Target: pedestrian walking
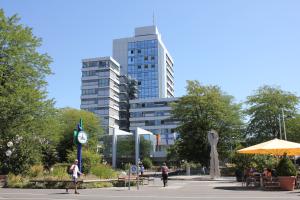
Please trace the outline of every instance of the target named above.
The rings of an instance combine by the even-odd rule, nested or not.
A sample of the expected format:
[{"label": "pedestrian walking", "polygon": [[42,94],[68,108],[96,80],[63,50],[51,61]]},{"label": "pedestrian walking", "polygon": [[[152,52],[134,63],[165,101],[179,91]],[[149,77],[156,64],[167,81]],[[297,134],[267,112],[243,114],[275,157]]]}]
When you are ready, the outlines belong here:
[{"label": "pedestrian walking", "polygon": [[162,174],[162,178],[164,187],[168,186],[167,185],[168,179],[168,174],[169,170],[166,164],[167,163],[163,163],[161,170]]},{"label": "pedestrian walking", "polygon": [[142,177],[144,173],[144,168],[143,163],[140,168],[140,171]]},{"label": "pedestrian walking", "polygon": [[77,187],[78,187],[78,175],[84,175],[83,173],[79,171],[78,162],[78,160],[76,159],[70,168],[70,171],[72,171],[72,179],[74,184],[75,190],[75,194],[79,194]]}]

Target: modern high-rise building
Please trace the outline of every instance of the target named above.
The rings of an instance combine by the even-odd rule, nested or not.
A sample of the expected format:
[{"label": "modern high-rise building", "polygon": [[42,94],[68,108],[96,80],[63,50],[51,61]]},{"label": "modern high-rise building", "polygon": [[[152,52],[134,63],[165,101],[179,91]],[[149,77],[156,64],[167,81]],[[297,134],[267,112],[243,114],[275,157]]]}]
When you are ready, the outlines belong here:
[{"label": "modern high-rise building", "polygon": [[119,124],[119,86],[120,66],[118,62],[111,57],[97,57],[99,58],[82,59],[82,67],[81,104],[81,109],[89,111],[94,113],[100,117],[102,125],[104,129],[106,134],[112,134],[114,126]]},{"label": "modern high-rise building", "polygon": [[169,146],[173,145],[178,135],[175,130],[179,122],[175,119],[171,118],[171,108],[170,103],[178,101],[174,96],[174,79],[173,60],[163,42],[156,26],[136,27],[134,37],[115,39],[113,42],[113,57],[101,57],[82,60],[82,82],[81,109],[93,112],[101,118],[101,122],[106,134],[113,135],[113,129],[117,124],[120,129],[134,133],[139,127],[153,133],[156,137],[156,148],[152,155],[156,161],[163,161],[166,157],[166,151]]},{"label": "modern high-rise building", "polygon": [[121,75],[127,75],[137,81],[138,87],[138,98],[161,98],[174,97],[174,79],[173,60],[162,40],[159,32],[156,26],[148,26],[142,27],[135,28],[135,35],[132,37],[117,39],[113,40],[113,58],[119,62],[121,67]]}]

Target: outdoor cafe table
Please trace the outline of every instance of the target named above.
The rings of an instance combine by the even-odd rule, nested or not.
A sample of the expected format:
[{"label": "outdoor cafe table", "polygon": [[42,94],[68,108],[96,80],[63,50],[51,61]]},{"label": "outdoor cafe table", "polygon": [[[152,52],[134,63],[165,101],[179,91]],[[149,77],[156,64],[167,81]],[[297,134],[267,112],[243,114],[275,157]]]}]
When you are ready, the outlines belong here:
[{"label": "outdoor cafe table", "polygon": [[255,181],[254,182],[255,184],[259,179],[259,184],[260,188],[263,188],[263,174],[262,173],[254,172],[252,176],[248,177],[249,178]]}]

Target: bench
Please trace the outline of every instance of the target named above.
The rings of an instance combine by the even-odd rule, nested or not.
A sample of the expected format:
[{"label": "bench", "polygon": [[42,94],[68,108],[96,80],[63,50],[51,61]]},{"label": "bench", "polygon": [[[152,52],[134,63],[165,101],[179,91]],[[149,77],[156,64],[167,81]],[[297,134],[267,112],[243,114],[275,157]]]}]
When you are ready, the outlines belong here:
[{"label": "bench", "polygon": [[141,176],[137,177],[136,175],[130,175],[132,176],[125,175],[127,176],[118,176],[118,182],[124,182],[124,187],[130,182],[128,181],[137,182],[138,182],[138,180],[141,185],[149,185],[150,181],[154,182],[154,178],[153,177],[145,176]]},{"label": "bench", "polygon": [[[147,181],[147,184],[145,185],[149,185],[150,181],[154,183],[154,177],[146,176],[141,176],[140,179],[144,180],[142,181]],[[143,184],[145,184],[144,182]]]}]

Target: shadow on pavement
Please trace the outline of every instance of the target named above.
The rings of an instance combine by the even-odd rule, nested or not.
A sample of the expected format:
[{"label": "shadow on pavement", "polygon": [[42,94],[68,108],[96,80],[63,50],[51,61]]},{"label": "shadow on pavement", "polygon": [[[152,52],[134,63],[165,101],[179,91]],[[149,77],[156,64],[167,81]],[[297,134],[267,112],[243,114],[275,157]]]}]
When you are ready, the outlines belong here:
[{"label": "shadow on pavement", "polygon": [[261,191],[260,189],[252,187],[235,186],[234,186],[222,186],[218,187],[214,187],[214,189],[225,190],[230,190],[243,191],[247,191],[251,190],[250,191],[252,190]]},{"label": "shadow on pavement", "polygon": [[235,186],[223,186],[221,187],[214,187],[214,189],[224,190],[228,190],[243,191],[257,191],[272,192],[283,192],[283,190],[277,189],[267,189],[269,190],[262,189],[255,187],[251,187]]},{"label": "shadow on pavement", "polygon": [[50,195],[56,195],[63,194],[61,195],[66,194],[64,195],[69,194],[73,194],[74,192],[73,193],[69,192],[70,193],[66,192],[59,192],[55,193],[48,194]]}]

